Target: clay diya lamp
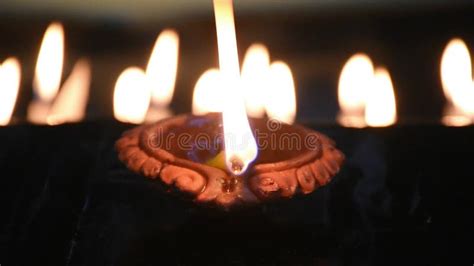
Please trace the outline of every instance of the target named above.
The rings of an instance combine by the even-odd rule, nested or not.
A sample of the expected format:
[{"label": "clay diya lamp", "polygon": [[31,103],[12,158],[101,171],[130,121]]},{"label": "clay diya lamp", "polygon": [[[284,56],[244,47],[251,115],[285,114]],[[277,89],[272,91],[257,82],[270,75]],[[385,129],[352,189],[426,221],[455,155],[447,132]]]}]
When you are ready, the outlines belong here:
[{"label": "clay diya lamp", "polygon": [[222,161],[223,148],[222,133],[222,115],[215,113],[203,116],[187,115],[175,116],[150,125],[143,125],[126,132],[116,143],[119,158],[129,169],[146,177],[176,188],[181,192],[191,195],[196,202],[214,204],[227,208],[234,205],[253,204],[279,198],[290,198],[297,194],[308,194],[329,183],[334,175],[338,172],[344,160],[344,154],[335,147],[335,142],[323,134],[301,126],[279,123],[266,119],[248,119],[258,144],[258,155],[243,174],[237,176],[227,169]]}]

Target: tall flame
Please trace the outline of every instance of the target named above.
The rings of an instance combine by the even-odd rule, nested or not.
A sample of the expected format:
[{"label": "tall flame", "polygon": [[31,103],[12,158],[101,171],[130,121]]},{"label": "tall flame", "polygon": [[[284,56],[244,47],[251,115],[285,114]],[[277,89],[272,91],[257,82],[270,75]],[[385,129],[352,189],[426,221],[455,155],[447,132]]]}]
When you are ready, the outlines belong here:
[{"label": "tall flame", "polygon": [[176,76],[178,66],[179,48],[179,37],[176,31],[170,29],[166,29],[158,36],[147,66],[146,73],[152,93],[152,104],[165,107],[171,102],[175,86]]},{"label": "tall flame", "polygon": [[267,89],[269,86],[268,82],[269,78],[270,56],[267,48],[262,44],[253,44],[248,49],[245,55],[241,72],[242,84],[245,94],[245,99],[247,114],[252,117],[263,117],[265,114],[265,100],[268,94]]},{"label": "tall flame", "polygon": [[365,118],[367,125],[374,127],[385,127],[394,124],[397,118],[396,109],[396,103],[393,86],[389,72],[384,68],[376,68],[373,85],[368,92],[367,95],[365,110]]},{"label": "tall flame", "polygon": [[151,93],[148,86],[145,72],[141,69],[137,67],[130,67],[123,71],[116,82],[114,93],[114,115],[116,119],[123,122],[139,124],[143,122],[144,120],[150,103]]},{"label": "tall flame", "polygon": [[80,59],[75,65],[70,75],[63,85],[49,112],[47,119],[47,124],[54,125],[70,122],[80,122],[85,116],[91,78],[91,68],[89,63],[84,59]]},{"label": "tall flame", "polygon": [[269,95],[271,95],[271,99],[268,99],[266,103],[266,110],[269,117],[290,124],[294,122],[296,114],[296,101],[295,88],[292,74],[290,69],[287,64],[278,61],[270,65],[270,82],[269,89],[270,87]]},{"label": "tall flame", "polygon": [[16,58],[7,58],[0,66],[0,125],[6,125],[10,122],[15,105],[19,89],[20,82],[21,78],[21,74],[20,65]]},{"label": "tall flame", "polygon": [[46,102],[51,102],[55,97],[59,89],[62,73],[64,53],[64,33],[62,25],[58,23],[51,23],[47,29],[44,36],[39,53],[36,65],[35,74],[33,85],[34,90],[40,100]]},{"label": "tall flame", "polygon": [[222,99],[225,99],[225,95],[220,84],[221,77],[218,69],[210,69],[203,73],[195,85],[193,96],[192,110],[193,114],[198,115],[202,115],[211,112],[222,112],[224,107],[223,104]]},{"label": "tall flame", "polygon": [[240,175],[246,170],[248,166],[257,156],[258,151],[256,141],[251,131],[245,110],[245,102],[239,90],[240,86],[240,76],[237,45],[232,0],[214,0],[214,5],[217,35],[219,55],[219,64],[224,86],[223,88],[227,88],[223,113],[224,141],[225,146],[226,164],[229,170],[236,175]]},{"label": "tall flame", "polygon": [[474,84],[472,74],[472,65],[470,53],[465,43],[460,39],[457,38],[450,41],[444,50],[441,61],[441,77],[444,93],[449,103],[445,111],[445,114],[442,120],[444,124],[451,126],[461,126],[471,124],[474,120]]},{"label": "tall flame", "polygon": [[366,95],[372,84],[374,73],[374,68],[371,60],[367,55],[359,53],[354,55],[347,61],[342,70],[340,75],[338,89],[338,98],[341,112],[338,118],[339,123],[348,127],[364,127],[366,124],[363,117],[364,113]]}]

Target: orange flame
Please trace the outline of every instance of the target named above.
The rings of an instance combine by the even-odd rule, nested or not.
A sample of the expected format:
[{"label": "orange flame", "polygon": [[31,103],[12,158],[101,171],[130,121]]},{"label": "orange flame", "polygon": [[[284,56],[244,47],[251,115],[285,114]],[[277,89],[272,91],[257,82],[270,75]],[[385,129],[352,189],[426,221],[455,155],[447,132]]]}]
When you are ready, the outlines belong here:
[{"label": "orange flame", "polygon": [[268,94],[267,91],[269,78],[270,56],[267,48],[262,44],[253,44],[248,49],[245,55],[243,63],[241,76],[242,80],[242,86],[245,91],[245,101],[247,114],[252,117],[263,117],[265,114],[265,100]]},{"label": "orange flame", "polygon": [[70,122],[77,122],[82,121],[85,115],[91,78],[91,72],[89,63],[85,60],[81,58],[75,65],[70,75],[63,85],[49,112],[47,119],[47,123],[50,125],[55,125]]},{"label": "orange flame", "polygon": [[47,121],[47,117],[53,101],[56,96],[60,86],[63,65],[64,53],[64,33],[62,25],[59,23],[51,23],[45,33],[40,49],[36,65],[34,81],[33,82],[33,88],[36,98],[30,104],[28,107],[28,113],[27,117],[30,122],[37,124],[45,124]]},{"label": "orange flame", "polygon": [[10,122],[13,112],[18,94],[21,76],[20,64],[16,58],[7,58],[0,66],[0,126],[6,125]]},{"label": "orange flame", "polygon": [[372,85],[373,75],[374,77],[374,71],[372,62],[368,56],[364,54],[355,54],[347,61],[342,70],[339,78],[338,95],[339,104],[342,112],[338,115],[338,120],[341,125],[348,127],[354,127],[358,128],[366,126],[364,115],[365,102],[367,91]]},{"label": "orange flame", "polygon": [[245,109],[245,103],[241,93],[239,93],[240,85],[240,76],[238,56],[232,0],[214,0],[214,5],[218,44],[219,56],[219,64],[222,77],[222,82],[225,82],[226,94],[223,115],[224,139],[226,164],[229,170],[236,175],[240,175],[247,169],[249,164],[257,157],[257,146],[256,141],[251,131]]},{"label": "orange flame", "polygon": [[117,120],[128,123],[140,124],[144,121],[150,103],[151,93],[149,89],[145,72],[141,69],[137,67],[130,67],[123,71],[116,82],[114,93],[114,115]]},{"label": "orange flame", "polygon": [[276,62],[271,64],[270,69],[270,77],[269,94],[272,97],[266,103],[266,110],[269,117],[290,124],[294,122],[296,114],[296,101],[295,88],[292,74],[288,65],[282,62]]},{"label": "orange flame", "polygon": [[224,107],[222,99],[225,99],[224,90],[222,90],[222,86],[220,84],[221,77],[218,69],[210,69],[203,73],[195,85],[193,96],[192,112],[197,115],[201,115],[212,112],[222,112]]},{"label": "orange flame", "polygon": [[62,73],[64,53],[64,33],[62,25],[57,23],[50,24],[45,33],[41,46],[37,61],[33,86],[35,92],[41,101],[49,102],[54,99],[59,89]]},{"label": "orange flame", "polygon": [[393,124],[397,121],[396,107],[396,103],[393,86],[389,72],[384,68],[377,68],[375,71],[375,75],[373,85],[367,95],[365,110],[365,120],[368,126],[375,127],[385,127]]},{"label": "orange flame", "polygon": [[445,49],[441,61],[441,77],[444,93],[448,101],[448,104],[445,109],[445,113],[442,119],[443,124],[450,126],[464,126],[473,123],[474,119],[474,84],[472,74],[472,65],[470,53],[465,43],[460,39],[451,39]]},{"label": "orange flame", "polygon": [[167,107],[171,102],[175,86],[176,76],[178,66],[179,48],[179,37],[177,32],[170,29],[166,29],[158,36],[147,66],[146,73],[152,93],[152,103],[158,106]]},{"label": "orange flame", "polygon": [[[283,62],[276,62],[270,65],[270,56],[267,48],[262,44],[257,43],[250,46],[245,55],[240,80],[240,85],[243,90],[246,109],[247,114],[252,117],[262,117],[266,114],[270,117],[288,123],[293,123],[296,115],[296,101],[295,88],[292,74],[290,68]],[[224,104],[222,100],[225,96],[225,92],[220,88],[227,86],[222,83],[223,76],[218,69],[209,69],[200,78],[196,84],[193,97],[193,114],[204,114],[210,112],[222,112]],[[268,99],[268,95],[271,95],[271,99]]]},{"label": "orange flame", "polygon": [[338,121],[342,126],[360,128],[365,126],[382,127],[393,125],[396,121],[396,104],[393,86],[390,76],[387,70],[379,67],[376,71],[371,60],[366,54],[356,54],[347,61],[342,70],[339,81],[338,96],[341,111],[338,117]]}]

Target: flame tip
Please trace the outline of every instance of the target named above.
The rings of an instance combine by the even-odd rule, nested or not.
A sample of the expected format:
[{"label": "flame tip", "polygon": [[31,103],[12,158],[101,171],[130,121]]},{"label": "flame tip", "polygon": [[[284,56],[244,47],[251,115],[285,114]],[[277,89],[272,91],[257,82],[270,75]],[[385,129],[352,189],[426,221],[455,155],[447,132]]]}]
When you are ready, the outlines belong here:
[{"label": "flame tip", "polygon": [[54,22],[49,24],[43,36],[43,38],[38,55],[36,64],[35,73],[33,84],[33,88],[40,101],[50,102],[55,98],[60,86],[62,75],[64,56],[64,30],[62,24],[58,22]]},{"label": "flame tip", "polygon": [[164,29],[157,37],[146,69],[146,73],[148,85],[152,93],[152,104],[166,107],[171,103],[174,92],[178,67],[179,55],[179,34],[173,29]]}]

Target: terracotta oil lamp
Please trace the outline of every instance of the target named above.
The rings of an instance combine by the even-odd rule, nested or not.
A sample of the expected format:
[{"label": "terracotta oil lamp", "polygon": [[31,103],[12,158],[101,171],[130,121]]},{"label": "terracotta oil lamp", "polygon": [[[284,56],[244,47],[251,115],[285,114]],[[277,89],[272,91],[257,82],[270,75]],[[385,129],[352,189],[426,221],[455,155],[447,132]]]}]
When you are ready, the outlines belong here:
[{"label": "terracotta oil lamp", "polygon": [[[183,192],[191,194],[197,202],[208,202],[227,207],[235,204],[256,203],[277,198],[290,198],[298,193],[307,194],[328,183],[339,170],[344,160],[344,154],[336,149],[334,141],[320,133],[298,125],[280,124],[279,128],[271,128],[268,119],[250,119],[250,126],[267,139],[259,139],[259,147],[265,146],[267,148],[260,148],[258,157],[242,175],[235,175],[219,162],[223,150],[222,139],[218,137],[222,131],[222,120],[220,114],[210,114],[202,116],[186,115],[175,116],[151,125],[144,125],[126,132],[116,143],[120,159],[131,170],[152,179],[158,179],[170,186],[174,186]],[[269,140],[283,140],[285,135],[304,141],[299,148],[296,142],[291,149],[287,147],[283,150],[274,150]],[[202,143],[203,136],[208,136],[213,143]],[[193,143],[199,143],[208,149],[193,147]]]},{"label": "terracotta oil lamp", "polygon": [[245,112],[245,104],[239,89],[240,75],[232,0],[214,0],[221,79],[225,97],[223,113],[213,113],[201,116],[181,115],[166,119],[150,125],[144,125],[126,132],[116,144],[120,159],[133,171],[152,179],[158,179],[170,186],[175,186],[178,190],[192,195],[197,202],[213,203],[225,207],[241,204],[256,203],[277,198],[289,198],[298,193],[307,194],[328,183],[339,170],[345,156],[335,148],[335,143],[324,135],[301,126],[285,124],[266,119],[248,119]]}]

